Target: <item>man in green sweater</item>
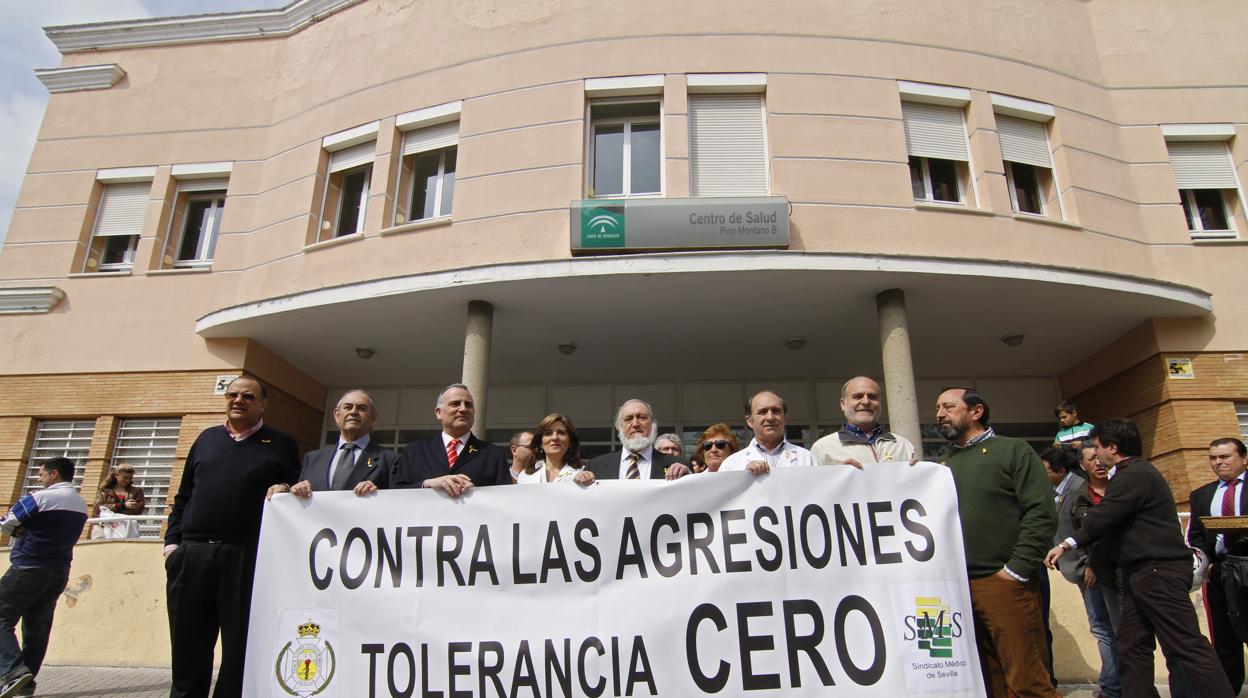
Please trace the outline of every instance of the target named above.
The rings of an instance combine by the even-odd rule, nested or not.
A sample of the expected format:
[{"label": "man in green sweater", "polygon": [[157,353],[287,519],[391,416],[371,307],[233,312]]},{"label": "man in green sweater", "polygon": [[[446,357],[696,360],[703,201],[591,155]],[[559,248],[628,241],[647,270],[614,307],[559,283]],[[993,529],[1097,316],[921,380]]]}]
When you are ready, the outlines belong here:
[{"label": "man in green sweater", "polygon": [[951,469],[957,490],[978,651],[989,697],[1058,697],[1050,681],[1046,642],[1042,620],[1038,576],[1045,573],[1040,564],[1056,532],[1057,518],[1052,493],[1043,465],[1031,447],[1021,440],[998,436],[989,425],[989,407],[984,397],[972,388],[946,388],[937,399],[937,427],[952,446],[941,462]]}]

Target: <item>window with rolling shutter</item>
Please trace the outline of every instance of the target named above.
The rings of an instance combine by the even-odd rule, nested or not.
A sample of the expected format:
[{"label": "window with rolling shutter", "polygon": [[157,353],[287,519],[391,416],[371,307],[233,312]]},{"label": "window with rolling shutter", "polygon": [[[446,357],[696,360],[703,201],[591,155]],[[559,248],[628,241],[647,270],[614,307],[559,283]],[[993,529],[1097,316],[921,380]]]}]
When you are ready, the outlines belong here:
[{"label": "window with rolling shutter", "polygon": [[447,217],[451,215],[457,160],[459,120],[418,128],[405,134],[402,144],[399,189],[395,202],[395,224]]},{"label": "window with rolling shutter", "polygon": [[92,234],[97,237],[139,235],[144,221],[151,187],[151,182],[105,184]]},{"label": "window with rolling shutter", "polygon": [[691,195],[702,197],[727,196],[759,196],[768,194],[767,154],[762,96],[757,94],[694,94],[689,96]]},{"label": "window with rolling shutter", "polygon": [[131,268],[148,206],[151,187],[150,181],[105,184],[101,196],[92,233],[86,265],[88,271],[123,271]]},{"label": "window with rolling shutter", "polygon": [[370,140],[365,142],[343,148],[330,154],[319,236],[320,241],[362,232],[377,141]]},{"label": "window with rolling shutter", "polygon": [[996,122],[1002,157],[1005,161],[1052,169],[1052,163],[1045,126],[1040,122],[997,114]]},{"label": "window with rolling shutter", "polygon": [[1229,212],[1228,199],[1235,200],[1238,196],[1238,181],[1227,144],[1223,141],[1167,141],[1169,157],[1189,231],[1194,239],[1225,238],[1237,236],[1231,223],[1233,219]]},{"label": "window with rolling shutter", "polygon": [[963,181],[969,178],[969,153],[963,117],[963,108],[923,103],[902,102],[904,127],[913,195],[916,201],[932,203],[963,203]]},{"label": "window with rolling shutter", "polygon": [[1224,142],[1167,142],[1167,148],[1178,189],[1235,189],[1238,184],[1228,149]]},{"label": "window with rolling shutter", "polygon": [[179,180],[171,223],[173,227],[168,239],[168,250],[164,261],[166,267],[191,268],[211,266],[225,202],[228,179],[203,178]]},{"label": "window with rolling shutter", "polygon": [[995,118],[999,143],[1013,209],[1017,212],[1036,215],[1045,215],[1046,192],[1052,184],[1052,162],[1046,128],[1043,122],[996,113]]},{"label": "window with rolling shutter", "polygon": [[902,107],[904,128],[908,154],[916,157],[935,158],[962,161],[968,161],[967,140],[963,120],[963,110],[959,108],[927,104],[903,102]]},{"label": "window with rolling shutter", "polygon": [[595,101],[590,107],[590,129],[587,154],[587,192],[590,197],[656,196],[662,194],[662,130],[660,118],[660,102],[651,98]]}]

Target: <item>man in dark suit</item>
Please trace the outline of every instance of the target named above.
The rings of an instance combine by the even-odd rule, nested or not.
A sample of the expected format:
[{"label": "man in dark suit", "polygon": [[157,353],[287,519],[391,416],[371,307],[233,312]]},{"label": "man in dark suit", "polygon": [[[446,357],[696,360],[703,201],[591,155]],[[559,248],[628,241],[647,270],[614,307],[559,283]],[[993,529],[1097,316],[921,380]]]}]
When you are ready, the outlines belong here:
[{"label": "man in dark suit", "polygon": [[408,444],[391,474],[390,484],[394,488],[427,488],[439,490],[452,497],[458,497],[472,487],[511,484],[512,480],[506,451],[499,446],[482,441],[470,433],[475,420],[475,404],[469,389],[461,384],[451,384],[440,393],[435,404],[435,414],[442,426],[442,433],[432,438]]},{"label": "man in dark suit", "polygon": [[[1236,438],[1220,438],[1211,442],[1209,453],[1210,466],[1217,479],[1193,491],[1190,497],[1191,517],[1187,535],[1188,544],[1204,551],[1213,563],[1209,579],[1204,588],[1207,617],[1214,649],[1235,693],[1239,693],[1245,680],[1244,642],[1236,633],[1230,618],[1226,593],[1221,574],[1222,563],[1227,553],[1248,554],[1248,540],[1208,531],[1205,525],[1206,517],[1248,515],[1248,492],[1244,492],[1245,471],[1248,467],[1248,452],[1243,441]],[[1248,615],[1248,594],[1238,594],[1238,605],[1241,614]]]},{"label": "man in dark suit", "polygon": [[360,497],[388,487],[390,471],[399,459],[398,454],[385,449],[371,439],[371,429],[379,417],[374,401],[366,391],[356,389],[345,392],[334,407],[333,416],[340,433],[337,443],[308,453],[303,458],[299,482],[292,486],[277,484],[270,488],[267,497],[283,492],[289,492],[303,498],[310,497],[314,491],[352,490]]},{"label": "man in dark suit", "polygon": [[658,426],[654,419],[652,407],[645,401],[638,399],[631,399],[624,402],[617,411],[615,424],[623,449],[590,459],[589,469],[597,479],[649,480],[675,479],[690,473],[689,468],[676,457],[656,451],[654,445],[658,432]]},{"label": "man in dark suit", "polygon": [[1177,511],[1170,485],[1154,465],[1142,458],[1142,439],[1135,423],[1127,419],[1109,419],[1096,425],[1089,437],[1096,446],[1097,461],[1112,467],[1103,500],[1087,511],[1080,529],[1051,549],[1044,560],[1050,569],[1065,552],[1103,540],[1110,560],[1123,572],[1125,587],[1117,633],[1119,667],[1123,696],[1153,695],[1153,661],[1156,644],[1160,645],[1172,673],[1180,670],[1195,694],[1204,698],[1232,698],[1234,694],[1210,643],[1202,636],[1188,593],[1193,581],[1192,554],[1176,525]]}]

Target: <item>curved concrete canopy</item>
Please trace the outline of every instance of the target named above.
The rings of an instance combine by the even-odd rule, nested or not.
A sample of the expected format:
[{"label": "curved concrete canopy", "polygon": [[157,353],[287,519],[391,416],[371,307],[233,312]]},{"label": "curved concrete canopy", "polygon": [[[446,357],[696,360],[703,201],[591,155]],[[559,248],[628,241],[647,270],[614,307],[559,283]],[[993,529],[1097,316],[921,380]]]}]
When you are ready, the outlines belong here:
[{"label": "curved concrete canopy", "polygon": [[[917,373],[921,376],[1055,375],[1150,317],[1199,317],[1213,309],[1209,294],[1199,289],[1120,275],[989,261],[781,252],[705,252],[597,257],[498,265],[358,282],[223,309],[200,318],[196,331],[205,338],[248,336],[278,352],[326,385],[436,384],[459,376],[467,301],[479,298],[495,304],[493,382],[514,384],[560,382],[817,378],[879,371],[879,352],[874,295],[886,287],[906,290]],[[1015,332],[1027,336],[1021,347],[1006,347],[999,338]],[[360,344],[378,349],[375,358],[361,362],[353,351]],[[784,338],[806,337],[802,351],[785,349]],[[574,356],[562,356],[556,346],[569,341],[579,345]]]}]

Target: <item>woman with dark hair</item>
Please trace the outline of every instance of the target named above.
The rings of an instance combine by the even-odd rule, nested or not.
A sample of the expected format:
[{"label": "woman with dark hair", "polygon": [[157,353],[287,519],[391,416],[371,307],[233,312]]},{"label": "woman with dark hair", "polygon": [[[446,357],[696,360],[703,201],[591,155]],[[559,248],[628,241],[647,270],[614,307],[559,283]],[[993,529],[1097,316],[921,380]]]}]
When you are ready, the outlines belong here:
[{"label": "woman with dark hair", "polygon": [[700,472],[717,472],[721,464],[727,457],[740,449],[740,442],[729,426],[724,423],[717,423],[707,428],[699,438],[695,451],[704,466]]},{"label": "woman with dark hair", "polygon": [[553,413],[546,416],[534,430],[533,447],[537,460],[530,469],[523,471],[516,476],[516,484],[542,484],[566,481],[573,481],[583,486],[591,485],[595,480],[594,473],[581,469],[582,463],[579,451],[579,439],[574,425],[570,419],[560,413]]},{"label": "woman with dark hair", "polygon": [[137,515],[142,513],[145,507],[145,495],[143,489],[133,484],[135,469],[132,465],[123,464],[116,467],[110,474],[98,492],[95,504],[95,516],[99,517],[101,509],[107,509],[117,514],[132,515]]}]

